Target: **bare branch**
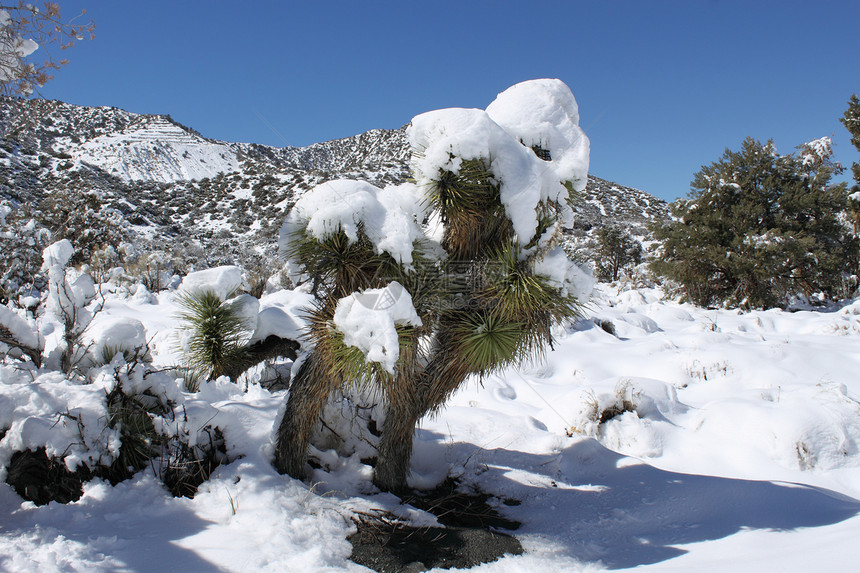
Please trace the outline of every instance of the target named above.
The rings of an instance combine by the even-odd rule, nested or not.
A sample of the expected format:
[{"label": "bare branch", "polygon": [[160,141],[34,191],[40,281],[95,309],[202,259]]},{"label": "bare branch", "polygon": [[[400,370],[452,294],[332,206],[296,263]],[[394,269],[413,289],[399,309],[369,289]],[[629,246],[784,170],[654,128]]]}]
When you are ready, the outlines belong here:
[{"label": "bare branch", "polygon": [[[52,72],[67,64],[68,60],[55,58],[51,53],[51,47],[58,45],[61,51],[73,47],[76,41],[95,38],[93,21],[82,24],[75,23],[86,11],[65,23],[62,19],[59,4],[52,2],[45,2],[42,9],[20,0],[17,4],[0,5],[0,95],[13,96],[31,96],[53,78]],[[40,62],[31,55],[39,50],[44,59]]]}]

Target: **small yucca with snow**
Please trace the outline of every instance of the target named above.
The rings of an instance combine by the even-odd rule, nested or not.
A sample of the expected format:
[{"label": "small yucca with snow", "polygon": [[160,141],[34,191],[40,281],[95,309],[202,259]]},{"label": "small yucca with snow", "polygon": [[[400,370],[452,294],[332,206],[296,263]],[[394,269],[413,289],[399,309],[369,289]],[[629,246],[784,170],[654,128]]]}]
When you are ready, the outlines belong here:
[{"label": "small yucca with snow", "polygon": [[179,315],[190,332],[185,357],[187,368],[199,378],[215,379],[221,376],[233,377],[238,369],[248,361],[249,354],[245,339],[246,333],[243,318],[234,306],[227,305],[216,292],[209,290],[180,293],[178,301],[183,310]]}]

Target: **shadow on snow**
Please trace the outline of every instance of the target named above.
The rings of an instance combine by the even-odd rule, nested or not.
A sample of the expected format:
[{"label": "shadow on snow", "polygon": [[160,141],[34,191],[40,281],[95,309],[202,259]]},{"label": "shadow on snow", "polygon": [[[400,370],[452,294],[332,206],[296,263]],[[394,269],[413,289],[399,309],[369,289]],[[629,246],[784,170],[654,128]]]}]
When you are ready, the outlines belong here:
[{"label": "shadow on snow", "polygon": [[[189,500],[172,497],[158,486],[139,475],[114,487],[105,484],[107,491],[105,496],[85,497],[80,503],[60,504],[53,502],[40,508],[23,501],[12,489],[4,484],[0,493],[0,536],[12,539],[20,537],[36,537],[35,542],[41,547],[52,547],[67,540],[79,545],[82,551],[81,557],[92,561],[97,570],[116,570],[117,561],[124,566],[120,570],[133,572],[154,571],[220,571],[218,566],[202,558],[192,550],[181,548],[176,541],[203,531],[213,524],[198,517],[188,509]],[[0,556],[0,571],[7,567],[4,556]],[[74,557],[65,555],[60,558],[67,560]]]},{"label": "shadow on snow", "polygon": [[[593,439],[582,439],[553,454],[538,455],[502,449],[482,450],[476,457],[474,444],[456,443],[451,454],[454,459],[478,458],[482,472],[478,480],[488,493],[521,500],[520,506],[503,508],[503,513],[523,523],[515,536],[534,535],[561,546],[574,559],[600,562],[612,570],[662,562],[686,553],[679,545],[721,539],[746,529],[783,531],[836,524],[860,513],[860,501],[823,489],[803,485],[686,474],[664,471],[609,450]],[[442,435],[420,430],[419,440],[445,440]]]}]

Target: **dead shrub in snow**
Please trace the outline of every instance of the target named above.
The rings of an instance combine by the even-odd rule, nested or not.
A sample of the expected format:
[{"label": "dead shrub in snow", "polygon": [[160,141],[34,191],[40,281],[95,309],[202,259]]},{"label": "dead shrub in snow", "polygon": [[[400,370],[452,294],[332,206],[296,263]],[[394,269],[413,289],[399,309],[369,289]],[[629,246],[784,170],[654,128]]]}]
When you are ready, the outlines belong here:
[{"label": "dead shrub in snow", "polygon": [[631,384],[630,380],[622,380],[617,384],[613,393],[596,395],[591,391],[583,395],[582,409],[575,415],[575,420],[567,431],[567,436],[581,435],[596,436],[601,425],[627,412],[636,413],[641,398],[640,392],[635,390]]}]

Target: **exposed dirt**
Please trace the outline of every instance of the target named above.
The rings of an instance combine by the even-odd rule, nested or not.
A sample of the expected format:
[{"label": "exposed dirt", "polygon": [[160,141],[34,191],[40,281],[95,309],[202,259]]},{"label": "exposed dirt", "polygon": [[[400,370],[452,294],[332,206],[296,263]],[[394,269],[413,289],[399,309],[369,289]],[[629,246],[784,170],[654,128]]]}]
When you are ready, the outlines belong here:
[{"label": "exposed dirt", "polygon": [[[489,502],[493,498],[484,492],[464,490],[456,480],[449,478],[433,491],[413,492],[402,497],[403,502],[434,514],[445,527],[415,527],[402,522],[392,515],[382,512],[361,514],[354,517],[358,532],[348,537],[353,546],[351,560],[381,573],[413,573],[435,568],[467,568],[496,560],[506,554],[522,554],[523,548],[515,537],[495,530],[495,528],[516,529],[520,523],[503,517]],[[503,500],[506,505],[517,505],[517,500]]]}]

